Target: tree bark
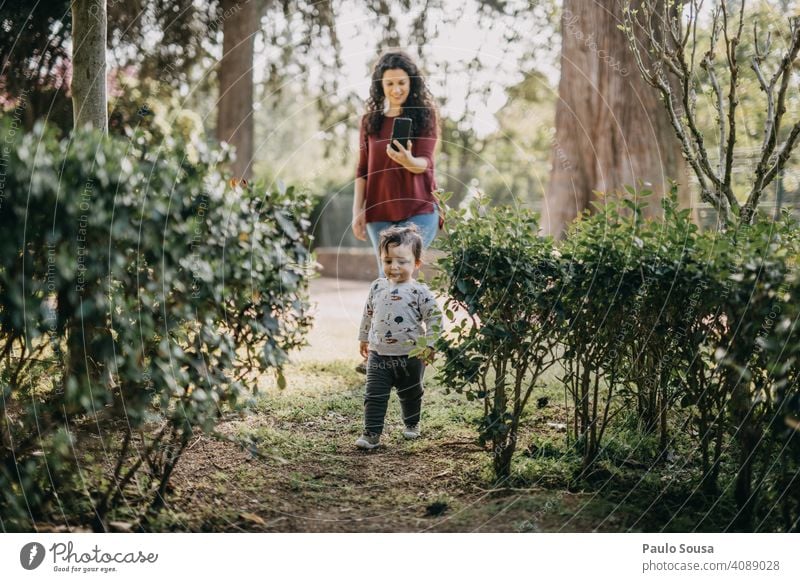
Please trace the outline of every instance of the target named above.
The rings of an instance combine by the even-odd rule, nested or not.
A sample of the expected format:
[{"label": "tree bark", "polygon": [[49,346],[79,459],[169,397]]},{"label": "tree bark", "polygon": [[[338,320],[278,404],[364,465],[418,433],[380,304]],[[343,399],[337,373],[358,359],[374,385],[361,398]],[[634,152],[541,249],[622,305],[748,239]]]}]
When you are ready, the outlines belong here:
[{"label": "tree bark", "polygon": [[73,119],[76,130],[87,125],[107,133],[108,123],[106,81],[106,53],[107,23],[106,0],[71,0],[73,45],[71,90],[73,103]]},{"label": "tree bark", "polygon": [[560,238],[573,218],[588,207],[595,196],[592,191],[608,192],[621,190],[627,185],[634,187],[637,193],[643,188],[654,191],[644,216],[658,216],[661,210],[659,201],[668,188],[670,179],[678,181],[681,206],[689,206],[686,168],[680,148],[656,91],[642,80],[623,33],[616,27],[623,22],[620,2],[587,2],[583,0],[565,0],[562,16],[561,74],[552,151],[552,167],[542,215],[545,232]]},{"label": "tree bark", "polygon": [[252,165],[254,136],[253,121],[253,70],[254,36],[258,28],[259,19],[255,0],[222,0],[223,38],[223,55],[218,68],[219,95],[218,106],[217,138],[234,146],[236,150],[236,159],[232,165],[231,170],[235,178],[250,178],[252,174]]}]

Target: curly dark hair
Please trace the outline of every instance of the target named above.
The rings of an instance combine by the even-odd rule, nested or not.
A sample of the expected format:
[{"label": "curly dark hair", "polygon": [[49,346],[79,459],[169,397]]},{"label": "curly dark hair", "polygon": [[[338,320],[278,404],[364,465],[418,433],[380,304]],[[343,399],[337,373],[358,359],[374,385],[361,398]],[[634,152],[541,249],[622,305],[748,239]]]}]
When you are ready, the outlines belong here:
[{"label": "curly dark hair", "polygon": [[367,135],[374,135],[379,133],[384,117],[383,109],[385,96],[383,90],[382,81],[385,71],[392,69],[402,69],[409,76],[410,82],[409,94],[403,106],[402,115],[412,119],[411,138],[423,135],[429,135],[437,131],[437,114],[434,100],[418,67],[408,54],[401,51],[385,52],[373,68],[370,95],[367,101],[367,110],[364,120]]}]

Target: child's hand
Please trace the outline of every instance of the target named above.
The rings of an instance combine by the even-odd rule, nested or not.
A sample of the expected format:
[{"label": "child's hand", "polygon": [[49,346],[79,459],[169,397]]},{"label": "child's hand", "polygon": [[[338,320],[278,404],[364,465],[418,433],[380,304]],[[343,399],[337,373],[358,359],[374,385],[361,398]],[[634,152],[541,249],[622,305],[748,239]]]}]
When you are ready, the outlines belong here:
[{"label": "child's hand", "polygon": [[432,347],[427,347],[423,353],[419,356],[426,365],[432,365],[435,359],[436,353]]},{"label": "child's hand", "polygon": [[362,342],[364,341],[360,342],[360,352],[361,356],[365,359],[367,359],[369,354],[369,343],[367,342]]}]

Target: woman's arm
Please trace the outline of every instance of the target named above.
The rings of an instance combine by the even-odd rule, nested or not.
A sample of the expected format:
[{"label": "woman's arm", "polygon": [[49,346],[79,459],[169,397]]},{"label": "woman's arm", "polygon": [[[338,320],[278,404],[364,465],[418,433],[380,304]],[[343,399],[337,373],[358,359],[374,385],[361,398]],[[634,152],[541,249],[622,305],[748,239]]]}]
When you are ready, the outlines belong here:
[{"label": "woman's arm", "polygon": [[355,237],[359,240],[366,241],[367,237],[366,230],[365,204],[366,186],[366,178],[368,174],[368,166],[369,144],[365,129],[365,120],[362,118],[359,134],[359,159],[356,171],[356,177],[354,187],[353,214],[352,229]]},{"label": "woman's arm", "polygon": [[359,177],[355,179],[354,194],[353,209],[354,213],[358,210],[363,210],[365,205],[366,178]]},{"label": "woman's arm", "polygon": [[352,229],[355,237],[359,240],[366,241],[365,195],[366,187],[366,178],[358,177],[355,181],[354,192]]}]

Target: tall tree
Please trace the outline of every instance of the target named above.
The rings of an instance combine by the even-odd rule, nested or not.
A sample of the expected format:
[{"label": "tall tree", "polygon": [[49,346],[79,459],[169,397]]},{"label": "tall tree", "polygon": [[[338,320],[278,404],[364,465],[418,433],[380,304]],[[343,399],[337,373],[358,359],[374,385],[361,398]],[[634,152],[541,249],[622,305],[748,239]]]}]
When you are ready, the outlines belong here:
[{"label": "tall tree", "polygon": [[628,184],[638,192],[642,182],[655,194],[644,214],[653,216],[659,212],[658,198],[667,190],[669,180],[676,180],[681,184],[680,195],[684,206],[688,203],[685,164],[677,141],[656,91],[641,79],[634,59],[627,47],[626,37],[618,27],[623,22],[622,7],[618,2],[602,2],[578,0],[565,0],[561,22],[562,30],[561,72],[552,153],[552,167],[542,215],[546,232],[560,237],[571,220],[590,205],[595,191],[606,192],[620,190]]},{"label": "tall tree", "polygon": [[73,72],[71,86],[73,105],[74,127],[79,128],[88,125],[107,133],[108,123],[106,77],[106,53],[107,21],[106,0],[73,0],[72,7],[73,54],[72,61]]},{"label": "tall tree", "polygon": [[218,69],[219,96],[218,105],[217,138],[221,141],[225,141],[236,147],[236,158],[231,169],[236,178],[250,178],[252,174],[253,141],[253,72],[254,36],[258,29],[259,15],[255,0],[221,0],[223,24],[223,52]]}]

